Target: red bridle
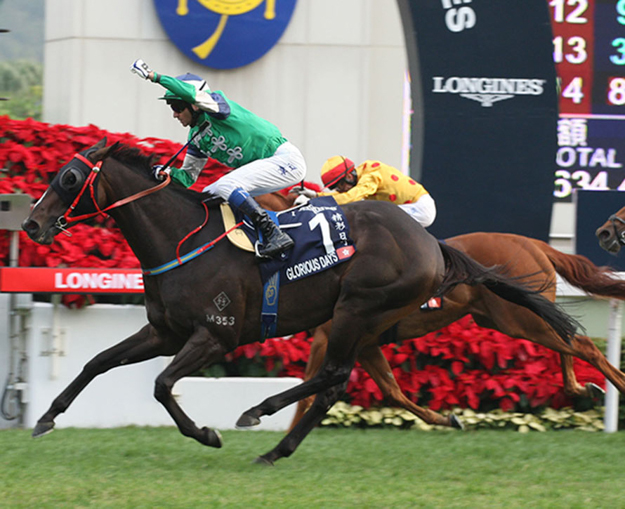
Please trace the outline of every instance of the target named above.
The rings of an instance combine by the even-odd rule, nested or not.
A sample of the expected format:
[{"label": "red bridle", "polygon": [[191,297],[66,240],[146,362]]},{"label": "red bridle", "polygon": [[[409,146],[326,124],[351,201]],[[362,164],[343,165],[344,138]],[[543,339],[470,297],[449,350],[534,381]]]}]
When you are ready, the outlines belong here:
[{"label": "red bridle", "polygon": [[[95,197],[95,181],[102,165],[102,161],[98,161],[95,165],[84,156],[77,153],[73,157],[92,169],[81,189],[72,203],[65,213],[57,219],[55,226],[66,234],[71,235],[66,228],[70,224],[75,222],[85,220],[100,215],[105,216],[108,211],[139,199],[162,189],[170,183],[171,179],[169,173],[163,182],[154,187],[139,192],[131,196],[119,200],[108,206],[103,209],[100,208]],[[74,210],[82,198],[84,193],[87,188],[89,188],[91,199],[96,212],[70,217],[70,215]]]},{"label": "red bridle", "polygon": [[[126,198],[121,199],[101,210],[95,197],[95,181],[102,165],[102,161],[94,164],[81,154],[75,154],[74,158],[92,168],[81,189],[66,212],[58,218],[55,227],[62,231],[67,235],[72,234],[65,228],[71,223],[91,218],[100,215],[105,215],[108,211],[139,199],[162,189],[172,181],[168,173],[165,180],[156,186],[139,192]],[[180,241],[176,249],[176,259],[166,266],[143,271],[145,275],[155,275],[176,267],[211,249],[217,242],[221,240],[229,233],[242,225],[242,221],[234,226],[214,240],[206,244],[182,257],[180,251],[182,244],[189,238],[197,233],[208,223],[209,211],[206,203],[202,202],[205,212],[205,218],[202,224],[193,230]],[[76,208],[87,188],[89,188],[91,199],[96,212],[81,215],[73,217],[69,216]]]}]

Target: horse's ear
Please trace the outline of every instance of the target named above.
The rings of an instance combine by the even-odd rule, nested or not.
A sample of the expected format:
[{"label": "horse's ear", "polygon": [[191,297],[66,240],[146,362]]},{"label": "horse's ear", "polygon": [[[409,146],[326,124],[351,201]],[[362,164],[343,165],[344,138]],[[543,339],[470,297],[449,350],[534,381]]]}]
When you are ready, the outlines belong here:
[{"label": "horse's ear", "polygon": [[91,147],[82,152],[81,153],[94,163],[100,161],[102,158],[102,153],[106,146],[107,141],[107,137],[101,138],[101,140]]},{"label": "horse's ear", "polygon": [[107,138],[106,136],[103,138],[91,148],[95,149],[100,149],[105,147],[107,143]]},{"label": "horse's ear", "polygon": [[106,147],[106,143],[107,139],[105,137],[92,148],[97,149],[91,154],[90,159],[96,162],[104,160],[112,152],[118,148],[120,144],[119,142],[115,142],[112,146]]}]

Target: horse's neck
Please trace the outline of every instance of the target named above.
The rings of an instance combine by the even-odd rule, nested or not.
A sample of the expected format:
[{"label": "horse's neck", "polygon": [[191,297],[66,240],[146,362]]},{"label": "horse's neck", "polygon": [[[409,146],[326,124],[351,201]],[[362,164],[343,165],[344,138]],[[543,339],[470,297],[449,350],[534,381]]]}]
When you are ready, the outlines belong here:
[{"label": "horse's neck", "polygon": [[[144,268],[152,268],[168,262],[176,258],[176,249],[180,241],[206,220],[205,209],[200,204],[192,202],[166,188],[110,211],[126,240]],[[210,208],[210,219],[202,231],[185,241],[181,255],[192,248],[202,239],[217,237],[221,215],[218,208]],[[110,202],[119,200],[145,189],[145,178],[142,185],[135,190],[128,190],[128,187]],[[115,189],[123,189],[122,185]]]}]

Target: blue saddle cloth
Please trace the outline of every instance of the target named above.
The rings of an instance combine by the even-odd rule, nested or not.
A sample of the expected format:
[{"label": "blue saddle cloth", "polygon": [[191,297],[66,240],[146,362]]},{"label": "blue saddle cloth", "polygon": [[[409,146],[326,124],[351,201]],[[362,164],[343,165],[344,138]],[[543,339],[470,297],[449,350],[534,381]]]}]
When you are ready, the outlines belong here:
[{"label": "blue saddle cloth", "polygon": [[[294,239],[295,246],[283,254],[281,258],[262,261],[259,265],[263,285],[275,272],[280,272],[280,284],[284,285],[321,272],[350,259],[356,250],[349,236],[349,225],[341,208],[331,195],[310,200],[306,205],[277,213],[278,222],[282,230]],[[244,217],[244,230],[253,244],[258,238],[257,233],[249,221]]]}]

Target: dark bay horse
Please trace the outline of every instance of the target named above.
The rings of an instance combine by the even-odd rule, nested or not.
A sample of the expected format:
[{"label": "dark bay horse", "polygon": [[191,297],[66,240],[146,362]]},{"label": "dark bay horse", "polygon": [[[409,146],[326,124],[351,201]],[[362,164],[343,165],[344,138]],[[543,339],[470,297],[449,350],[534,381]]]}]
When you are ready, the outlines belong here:
[{"label": "dark bay horse", "polygon": [[598,239],[599,244],[601,248],[615,255],[616,255],[625,244],[625,206],[618,211],[610,216],[606,222],[602,226],[597,229],[595,233]]},{"label": "dark bay horse", "polygon": [[[445,296],[442,309],[424,311],[418,308],[398,323],[396,341],[418,337],[438,330],[470,313],[478,325],[496,330],[514,338],[526,339],[560,352],[565,394],[574,397],[598,397],[604,392],[592,382],[583,387],[576,381],[571,354],[589,362],[603,373],[620,391],[625,393],[625,375],[611,366],[603,354],[589,338],[580,335],[569,345],[562,345],[560,340],[544,322],[526,310],[502,299],[478,286],[461,285],[454,288]],[[520,277],[532,273],[532,280],[546,288],[542,295],[555,302],[555,282],[557,273],[571,285],[581,289],[590,295],[625,299],[625,282],[618,278],[609,267],[598,267],[584,256],[564,254],[539,240],[512,234],[492,233],[472,233],[446,239],[446,243],[464,253],[484,266],[502,266],[509,277]],[[360,352],[357,360],[377,384],[389,404],[404,408],[430,424],[461,427],[455,415],[444,416],[415,404],[402,393],[380,348],[371,347]],[[306,368],[305,380],[316,374],[323,360],[331,323],[327,323],[314,330],[309,360]],[[290,207],[296,195],[265,195],[259,198],[263,205],[278,210]],[[312,397],[299,402],[291,428],[296,424],[312,402]],[[625,232],[625,208],[622,212],[621,234]],[[610,234],[616,230],[610,225]]]},{"label": "dark bay horse", "polygon": [[[118,366],[139,362],[159,356],[174,356],[173,360],[155,380],[154,395],[172,417],[181,432],[207,446],[222,447],[220,434],[206,427],[200,429],[184,412],[170,392],[176,381],[216,361],[234,348],[261,339],[262,283],[254,254],[243,251],[224,240],[217,243],[224,233],[219,205],[205,203],[206,196],[165,182],[156,185],[151,177],[151,159],[138,151],[116,144],[107,148],[105,140],[75,156],[61,170],[22,225],[30,238],[39,243],[51,243],[57,234],[68,229],[72,223],[103,213],[112,215],[144,269],[166,265],[210,244],[211,251],[171,270],[143,278],[148,324],[135,334],[94,357],[54,401],[35,426],[34,437],[52,431],[55,420],[96,376]],[[273,450],[256,460],[271,465],[276,459],[290,455],[342,394],[355,361],[361,351],[376,344],[378,336],[438,292],[442,294],[459,284],[484,285],[500,296],[534,311],[555,329],[563,346],[572,342],[576,329],[575,321],[538,293],[482,266],[450,246],[442,245],[399,208],[387,203],[359,202],[343,208],[357,252],[348,261],[283,287],[279,296],[279,318],[276,335],[282,336],[308,329],[334,319],[323,366],[315,377],[244,412],[237,424],[243,428],[259,423],[261,418],[305,397],[318,394],[315,403],[300,422]]]}]

